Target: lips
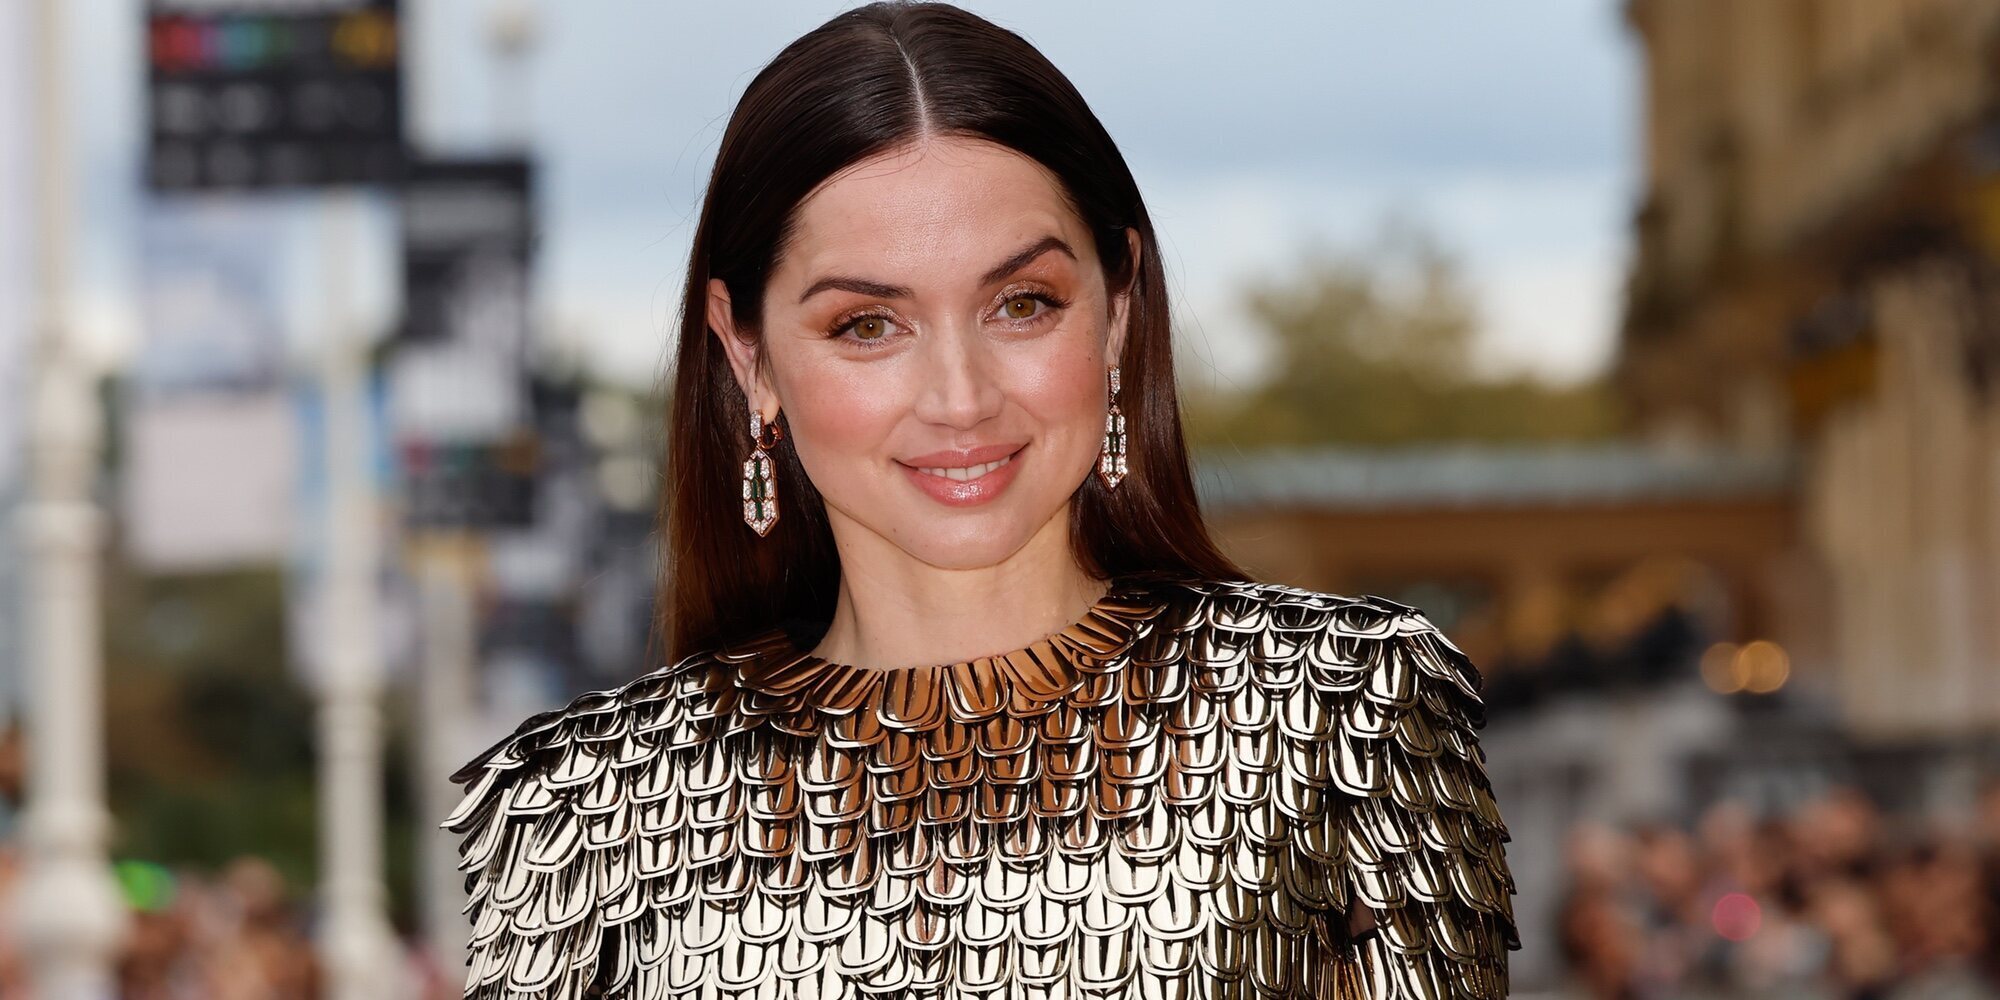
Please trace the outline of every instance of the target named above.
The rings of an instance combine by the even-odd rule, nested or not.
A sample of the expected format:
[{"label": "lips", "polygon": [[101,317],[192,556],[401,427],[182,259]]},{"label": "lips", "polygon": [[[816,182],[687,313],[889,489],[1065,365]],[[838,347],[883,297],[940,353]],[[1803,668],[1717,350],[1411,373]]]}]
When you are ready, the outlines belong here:
[{"label": "lips", "polygon": [[952,506],[969,506],[987,502],[1000,494],[1016,475],[1026,443],[1001,443],[973,448],[938,451],[899,460],[897,464],[917,488],[937,501]]},{"label": "lips", "polygon": [[975,466],[999,460],[1013,454],[1025,446],[1025,442],[1003,442],[966,449],[953,449],[941,450],[901,459],[901,464],[918,468],[946,468]]}]

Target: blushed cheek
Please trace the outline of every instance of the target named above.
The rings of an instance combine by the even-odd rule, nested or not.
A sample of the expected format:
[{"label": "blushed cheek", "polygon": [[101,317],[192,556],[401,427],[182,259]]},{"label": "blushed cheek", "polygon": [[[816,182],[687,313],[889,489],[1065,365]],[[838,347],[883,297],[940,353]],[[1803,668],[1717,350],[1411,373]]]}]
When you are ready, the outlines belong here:
[{"label": "blushed cheek", "polygon": [[1107,402],[1107,375],[1094,331],[1080,330],[1053,343],[1052,348],[1018,370],[1014,379],[1016,399],[1033,414],[1044,437],[1076,453],[1070,457],[1077,462],[1094,461]]},{"label": "blushed cheek", "polygon": [[838,494],[841,483],[865,474],[910,404],[907,390],[888,365],[823,365],[786,373],[777,388],[787,411],[787,421],[802,462],[819,490]]},{"label": "blushed cheek", "polygon": [[1071,408],[1097,415],[1107,404],[1108,372],[1101,351],[1092,346],[1077,352],[1074,359],[1064,369],[1068,376],[1065,385],[1066,397]]}]

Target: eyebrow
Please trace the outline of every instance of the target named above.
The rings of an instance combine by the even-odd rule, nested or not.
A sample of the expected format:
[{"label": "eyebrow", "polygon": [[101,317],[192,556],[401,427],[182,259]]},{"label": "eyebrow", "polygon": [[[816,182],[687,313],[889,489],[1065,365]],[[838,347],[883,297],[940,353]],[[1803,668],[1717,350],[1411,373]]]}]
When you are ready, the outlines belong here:
[{"label": "eyebrow", "polygon": [[[990,284],[1004,279],[1046,253],[1057,249],[1075,261],[1076,255],[1068,243],[1054,235],[1047,235],[1016,252],[981,276],[981,284]],[[913,292],[907,287],[858,278],[839,276],[827,276],[811,284],[800,297],[801,304],[823,290],[843,290],[879,298],[908,298]]]}]

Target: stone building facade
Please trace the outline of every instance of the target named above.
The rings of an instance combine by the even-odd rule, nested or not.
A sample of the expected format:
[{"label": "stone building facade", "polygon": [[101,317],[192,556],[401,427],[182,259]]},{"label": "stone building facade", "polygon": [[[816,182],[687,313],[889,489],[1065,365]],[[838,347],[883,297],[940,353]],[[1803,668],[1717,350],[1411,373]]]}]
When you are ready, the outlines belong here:
[{"label": "stone building facade", "polygon": [[1614,377],[1652,441],[1797,456],[1799,529],[1827,580],[1831,682],[1844,718],[1858,733],[1888,737],[1990,731],[2000,724],[2000,369],[2000,5],[1980,0],[1629,0],[1625,12],[1644,53],[1644,195],[1635,219],[1636,251]]}]

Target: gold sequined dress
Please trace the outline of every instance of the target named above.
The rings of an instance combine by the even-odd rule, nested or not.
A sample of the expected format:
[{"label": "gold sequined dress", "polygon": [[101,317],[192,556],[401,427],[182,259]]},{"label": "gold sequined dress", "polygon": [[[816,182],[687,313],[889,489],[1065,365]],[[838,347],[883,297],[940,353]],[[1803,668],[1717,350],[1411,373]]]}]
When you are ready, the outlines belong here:
[{"label": "gold sequined dress", "polygon": [[464,996],[473,1000],[864,998],[1489,998],[1507,995],[1507,952],[1518,947],[1502,824],[1475,735],[1484,722],[1477,669],[1419,610],[1375,596],[1345,597],[1265,583],[1121,576],[1081,619],[1027,648],[979,660],[898,671],[828,663],[783,627],[698,654],[534,717],[452,775],[468,789],[443,827],[461,835],[471,920]]}]

